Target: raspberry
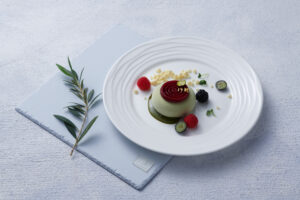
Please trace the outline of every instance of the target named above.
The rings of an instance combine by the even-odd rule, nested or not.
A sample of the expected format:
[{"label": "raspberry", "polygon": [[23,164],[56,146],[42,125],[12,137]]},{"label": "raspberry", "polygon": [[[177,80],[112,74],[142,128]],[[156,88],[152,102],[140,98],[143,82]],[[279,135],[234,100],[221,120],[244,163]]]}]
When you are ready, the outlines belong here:
[{"label": "raspberry", "polygon": [[146,77],[142,76],[144,77],[139,78],[137,82],[137,86],[138,86],[140,90],[145,91],[149,90],[151,86],[151,84],[147,77]]},{"label": "raspberry", "polygon": [[184,119],[185,124],[186,123],[189,128],[195,128],[197,126],[198,122],[198,118],[193,114],[191,114],[187,115]]}]

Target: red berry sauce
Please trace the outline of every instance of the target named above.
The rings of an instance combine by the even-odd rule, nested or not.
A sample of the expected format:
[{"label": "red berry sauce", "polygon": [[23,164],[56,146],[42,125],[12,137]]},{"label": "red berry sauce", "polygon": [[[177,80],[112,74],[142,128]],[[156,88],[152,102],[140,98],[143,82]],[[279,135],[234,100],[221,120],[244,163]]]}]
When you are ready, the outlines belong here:
[{"label": "red berry sauce", "polygon": [[160,90],[161,95],[166,101],[170,102],[174,102],[174,103],[183,101],[184,100],[189,96],[188,87],[187,85],[182,86],[178,86],[177,83],[179,81],[175,80],[171,80],[173,81],[168,81],[162,85],[161,89]]}]

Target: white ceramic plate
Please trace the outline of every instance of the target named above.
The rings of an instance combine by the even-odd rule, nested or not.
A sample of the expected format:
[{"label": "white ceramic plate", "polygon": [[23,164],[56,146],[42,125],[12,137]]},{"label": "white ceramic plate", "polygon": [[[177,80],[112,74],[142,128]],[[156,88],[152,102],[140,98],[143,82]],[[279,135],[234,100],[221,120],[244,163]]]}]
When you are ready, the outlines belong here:
[{"label": "white ceramic plate", "polygon": [[[178,155],[198,155],[216,151],[226,147],[237,141],[247,134],[257,121],[261,112],[263,103],[263,94],[260,82],[256,74],[247,62],[237,54],[231,50],[219,44],[205,39],[192,37],[170,37],[157,39],[140,45],[129,51],[116,61],[106,77],[103,90],[103,98],[106,111],[110,119],[117,129],[125,136],[132,141],[141,146],[154,151],[167,154]],[[189,129],[187,133],[183,136],[176,133],[174,129],[175,125],[170,125],[159,122],[150,115],[147,108],[147,101],[145,98],[149,97],[153,89],[149,92],[140,92],[137,96],[133,91],[137,88],[136,83],[138,78],[142,76],[147,76],[148,78],[154,74],[157,69],[166,70],[171,70],[178,74],[181,70],[196,70],[201,73],[209,73],[207,80],[208,86],[202,86],[198,85],[193,89],[201,88],[205,89],[209,94],[209,103],[205,104],[197,103],[195,113],[198,117],[199,121],[197,129]],[[221,92],[216,89],[211,87],[218,80],[226,80],[229,89],[225,92]],[[211,108],[215,111],[216,117],[210,117],[206,116],[206,111]],[[192,74],[191,80],[197,79],[197,74]],[[231,93],[232,99],[228,98]],[[215,109],[218,106],[220,110]]]}]

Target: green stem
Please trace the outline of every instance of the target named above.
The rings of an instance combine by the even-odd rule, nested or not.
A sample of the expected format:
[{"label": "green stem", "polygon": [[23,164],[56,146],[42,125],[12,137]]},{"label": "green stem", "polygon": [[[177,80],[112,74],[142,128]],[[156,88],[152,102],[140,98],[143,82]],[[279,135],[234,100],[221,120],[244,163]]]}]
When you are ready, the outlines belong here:
[{"label": "green stem", "polygon": [[[87,102],[85,102],[85,112],[83,122],[80,129],[78,134],[76,138],[76,141],[70,153],[70,155],[71,157],[78,144],[79,143],[79,139],[81,135],[85,124],[87,119],[88,113],[88,109],[89,107]],[[81,95],[83,96],[84,94],[83,95],[84,91],[82,87],[81,89],[80,83],[77,83],[78,86],[80,90]]]},{"label": "green stem", "polygon": [[78,142],[77,138],[76,141],[70,153],[70,156],[72,156],[73,152],[77,146]]}]

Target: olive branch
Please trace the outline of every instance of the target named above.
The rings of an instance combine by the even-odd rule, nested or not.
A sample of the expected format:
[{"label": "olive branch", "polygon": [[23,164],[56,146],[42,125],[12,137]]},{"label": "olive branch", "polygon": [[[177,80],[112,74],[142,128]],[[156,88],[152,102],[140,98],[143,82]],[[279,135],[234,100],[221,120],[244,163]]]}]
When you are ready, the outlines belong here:
[{"label": "olive branch", "polygon": [[70,91],[81,100],[81,103],[72,102],[71,105],[65,107],[68,111],[70,113],[75,117],[81,120],[82,122],[79,130],[76,125],[69,119],[63,116],[59,115],[52,115],[57,119],[64,124],[66,128],[75,140],[73,147],[69,155],[72,156],[73,152],[76,148],[78,144],[87,133],[96,121],[99,116],[95,116],[89,123],[88,120],[88,111],[99,102],[98,98],[101,94],[94,96],[95,91],[92,88],[91,92],[86,86],[85,88],[84,79],[82,78],[84,67],[81,71],[79,77],[77,73],[73,68],[68,56],[68,64],[70,69],[69,70],[62,66],[56,63],[57,68],[67,77],[64,81],[66,86],[68,86]]}]

